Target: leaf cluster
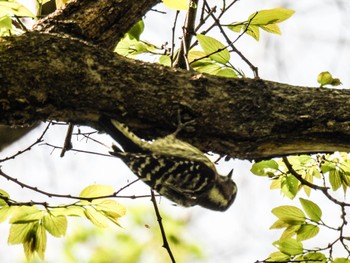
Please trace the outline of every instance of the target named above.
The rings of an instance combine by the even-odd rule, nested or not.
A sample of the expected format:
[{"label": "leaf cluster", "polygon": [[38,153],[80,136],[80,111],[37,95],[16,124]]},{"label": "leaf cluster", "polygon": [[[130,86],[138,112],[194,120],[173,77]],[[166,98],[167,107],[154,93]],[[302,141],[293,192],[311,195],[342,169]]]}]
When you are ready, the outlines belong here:
[{"label": "leaf cluster", "polygon": [[[337,258],[333,259],[333,248],[335,244],[339,242],[346,252],[350,254],[348,247],[345,241],[348,237],[344,236],[343,228],[347,224],[345,207],[350,205],[337,200],[327,192],[331,188],[333,192],[342,189],[345,194],[350,185],[350,160],[347,153],[336,153],[331,155],[327,154],[310,156],[304,155],[288,157],[287,162],[286,159],[266,160],[253,164],[251,170],[255,175],[262,176],[266,176],[272,179],[271,188],[280,190],[285,196],[294,199],[302,188],[309,197],[312,190],[319,190],[331,201],[340,206],[341,211],[342,224],[337,227],[332,227],[326,224],[322,220],[322,210],[320,206],[310,200],[299,198],[303,210],[297,207],[285,205],[274,208],[272,212],[278,219],[271,227],[271,229],[284,229],[280,239],[272,244],[280,251],[272,253],[266,261],[267,262],[350,262],[347,258]],[[309,239],[317,237],[321,227],[337,232],[339,237],[324,248],[305,249],[302,242]],[[328,249],[328,257],[323,251]]]},{"label": "leaf cluster", "polygon": [[[226,39],[230,42],[226,45],[217,39],[207,35],[208,32],[199,33],[195,32],[196,40],[191,46],[187,53],[187,59],[190,66],[195,70],[202,73],[232,78],[240,77],[245,75],[231,63],[231,52],[236,52],[236,49],[229,50],[229,47],[242,35],[246,33],[258,40],[260,35],[259,29],[262,29],[269,33],[282,34],[277,24],[286,20],[294,14],[294,11],[282,8],[274,8],[276,9],[258,11],[250,15],[247,21],[232,23],[228,25],[215,24],[215,26],[223,28],[225,26],[232,31],[240,34],[236,40]],[[144,29],[144,24],[141,20],[130,30],[118,44],[115,50],[118,54],[129,57],[148,54],[159,56],[159,63],[168,66],[172,66],[172,62],[178,54],[178,50],[173,50],[165,45],[159,47],[146,41],[140,40],[141,35]],[[188,1],[172,1],[168,0],[163,2],[167,7],[178,10],[184,10],[188,9]],[[201,49],[196,48],[198,42]]]},{"label": "leaf cluster", "polygon": [[45,205],[44,209],[39,209],[38,205],[32,204],[26,204],[18,203],[10,199],[10,195],[3,190],[0,190],[0,222],[3,222],[9,218],[9,222],[11,225],[8,239],[8,243],[12,245],[22,244],[27,259],[30,260],[36,254],[43,260],[46,248],[47,234],[48,233],[55,237],[61,237],[65,235],[68,223],[67,216],[73,216],[86,218],[95,225],[99,227],[106,227],[110,225],[110,222],[119,226],[118,219],[126,214],[125,208],[115,200],[100,197],[110,195],[114,192],[111,186],[101,185],[95,185],[87,186],[80,194],[81,200],[70,205],[54,206]]}]

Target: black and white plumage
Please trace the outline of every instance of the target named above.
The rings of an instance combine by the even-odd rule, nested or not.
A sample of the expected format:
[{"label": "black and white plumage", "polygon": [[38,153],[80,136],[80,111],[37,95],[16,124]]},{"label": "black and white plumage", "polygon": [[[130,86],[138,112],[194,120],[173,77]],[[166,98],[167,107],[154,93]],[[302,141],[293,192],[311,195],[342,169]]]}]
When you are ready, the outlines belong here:
[{"label": "black and white plumage", "polygon": [[143,141],[133,133],[123,124],[117,121],[103,116],[100,119],[100,125],[112,138],[116,140],[123,150],[114,145],[111,154],[119,158],[145,183],[155,190],[161,195],[178,204],[187,207],[198,205],[213,210],[220,211],[224,211],[230,207],[236,197],[237,189],[236,185],[229,176],[223,176],[218,174],[214,164],[197,148],[188,143],[175,138],[178,131],[163,138],[157,139],[152,142]]}]

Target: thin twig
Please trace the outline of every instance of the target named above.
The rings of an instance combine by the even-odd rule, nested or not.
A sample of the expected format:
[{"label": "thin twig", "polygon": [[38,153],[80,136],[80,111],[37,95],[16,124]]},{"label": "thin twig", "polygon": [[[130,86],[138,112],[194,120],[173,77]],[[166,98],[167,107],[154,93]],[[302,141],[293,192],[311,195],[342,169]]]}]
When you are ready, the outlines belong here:
[{"label": "thin twig", "polygon": [[[108,154],[94,152],[90,151],[75,149],[71,149],[70,151],[81,153],[83,153],[97,155],[105,157],[111,157],[115,158],[115,156]],[[51,143],[43,143],[39,145],[43,145],[48,146],[53,148],[53,151],[52,152],[56,149],[62,150],[63,147],[50,144]]]},{"label": "thin twig", "polygon": [[173,67],[174,59],[175,42],[175,31],[178,18],[180,11],[176,11],[174,22],[172,29],[171,44],[171,51],[170,55],[171,63],[171,67]]},{"label": "thin twig", "polygon": [[[231,41],[229,37],[228,37],[220,23],[220,18],[218,18],[212,13],[211,12],[211,16],[215,22],[215,23],[218,27],[221,33],[224,37],[226,41],[228,44],[237,55],[250,67],[253,72],[255,78],[259,78],[258,69],[258,68],[251,63],[234,45],[235,42],[236,41],[244,34],[245,34],[248,29],[249,24],[256,15],[253,17],[248,21],[248,25],[246,28],[238,38],[234,41]],[[206,7],[208,12],[210,12],[210,7],[206,0],[205,2],[204,0],[204,4]]]},{"label": "thin twig", "polygon": [[175,259],[172,252],[169,244],[167,239],[163,224],[162,223],[162,218],[159,211],[153,190],[151,190],[151,200],[153,204],[157,219],[160,229],[163,241],[163,246],[167,251],[169,255],[172,262],[172,263],[176,263]]},{"label": "thin twig", "polygon": [[183,37],[182,39],[180,48],[176,59],[174,63],[174,67],[177,67],[189,70],[190,68],[187,56],[193,35],[195,34],[195,24],[197,12],[198,0],[193,0],[189,2],[191,3],[191,4],[187,13],[185,24],[183,28]]},{"label": "thin twig", "polygon": [[[50,198],[54,197],[61,198],[67,198],[71,199],[91,201],[96,199],[113,198],[125,198],[134,199],[141,198],[150,197],[150,195],[143,195],[137,196],[133,195],[127,196],[122,196],[118,195],[121,191],[138,181],[140,179],[137,179],[128,184],[117,191],[109,195],[100,196],[92,197],[84,197],[76,196],[69,194],[60,194],[52,193],[42,190],[37,187],[32,186],[24,183],[15,178],[8,175],[2,171],[1,166],[0,168],[0,176],[4,177],[6,179],[15,183],[21,187],[21,188],[25,188],[44,195]],[[32,202],[34,203],[38,203],[42,204],[39,202]]]},{"label": "thin twig", "polygon": [[3,162],[13,159],[27,151],[31,150],[31,148],[37,144],[41,143],[43,140],[44,135],[45,135],[48,130],[50,125],[51,125],[51,122],[49,122],[47,126],[42,133],[38,139],[33,143],[23,150],[19,151],[15,154],[9,157],[3,158],[5,159],[0,159],[0,163]]}]

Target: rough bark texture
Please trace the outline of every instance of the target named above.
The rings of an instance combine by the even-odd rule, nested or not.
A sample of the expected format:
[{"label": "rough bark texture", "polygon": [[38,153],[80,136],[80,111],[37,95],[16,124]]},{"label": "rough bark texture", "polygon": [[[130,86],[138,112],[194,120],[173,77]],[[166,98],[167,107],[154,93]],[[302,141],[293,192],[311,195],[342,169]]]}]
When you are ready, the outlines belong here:
[{"label": "rough bark texture", "polygon": [[[180,136],[205,151],[211,151],[243,159],[258,159],[295,153],[326,152],[338,150],[346,151],[350,150],[350,117],[349,90],[341,90],[301,87],[260,80],[246,79],[228,79],[168,68],[153,64],[123,58],[109,51],[113,41],[101,46],[102,40],[109,37],[112,31],[107,30],[127,18],[121,17],[111,21],[111,25],[103,26],[99,29],[92,29],[95,18],[87,15],[89,22],[79,24],[84,40],[79,39],[74,30],[64,30],[63,34],[57,34],[57,28],[52,30],[43,22],[42,32],[32,32],[24,35],[4,39],[0,44],[0,124],[18,125],[43,120],[58,120],[94,126],[100,114],[106,114],[126,122],[132,129],[146,138],[154,138],[175,130],[177,120],[176,115],[179,109],[183,116],[196,120],[193,131],[182,132]],[[140,10],[131,12],[137,15],[134,22],[138,21],[147,8],[151,8],[157,1],[126,1],[118,0],[119,6],[125,5],[126,10],[130,9],[129,3],[134,2]],[[82,14],[96,2],[101,3],[98,7],[108,18],[108,9],[104,9],[102,5],[108,6],[111,1],[74,1],[79,12],[74,9],[77,14]],[[112,29],[119,34],[115,41],[131,27],[129,25],[120,29]],[[55,16],[65,16],[65,11],[60,11],[49,18],[53,21]],[[68,19],[82,21],[82,17],[71,15]]]},{"label": "rough bark texture", "polygon": [[105,48],[113,49],[117,43],[131,27],[135,24],[156,4],[161,0],[150,0],[146,1],[132,0],[127,1],[123,0],[86,0],[82,1],[72,0],[62,9],[58,10],[53,14],[41,20],[34,26],[34,30],[42,32],[65,34],[73,35]]}]

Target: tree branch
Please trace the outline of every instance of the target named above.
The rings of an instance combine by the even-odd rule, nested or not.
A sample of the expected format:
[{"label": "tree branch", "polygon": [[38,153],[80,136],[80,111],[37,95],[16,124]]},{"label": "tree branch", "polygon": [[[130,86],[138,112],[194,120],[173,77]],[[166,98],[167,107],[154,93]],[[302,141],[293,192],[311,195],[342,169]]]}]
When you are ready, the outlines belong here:
[{"label": "tree branch", "polygon": [[59,9],[54,13],[41,20],[34,26],[34,30],[42,32],[74,35],[77,37],[82,38],[96,45],[112,50],[128,30],[135,24],[154,6],[161,1],[158,0],[73,0],[68,3],[64,9]]},{"label": "tree branch", "polygon": [[[243,159],[258,159],[298,153],[345,151],[350,150],[350,117],[349,90],[301,87],[261,80],[224,78],[168,68],[153,64],[128,59],[76,39],[34,32],[20,36],[7,38],[0,43],[0,85],[0,124],[18,125],[43,120],[57,120],[96,127],[96,121],[102,113],[121,120],[146,139],[162,136],[175,131],[177,111],[181,109],[182,113],[195,120],[196,135],[181,133],[181,137],[205,151],[211,151]],[[14,61],[13,57],[22,58]]]}]

